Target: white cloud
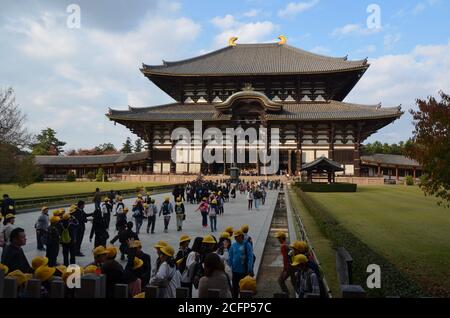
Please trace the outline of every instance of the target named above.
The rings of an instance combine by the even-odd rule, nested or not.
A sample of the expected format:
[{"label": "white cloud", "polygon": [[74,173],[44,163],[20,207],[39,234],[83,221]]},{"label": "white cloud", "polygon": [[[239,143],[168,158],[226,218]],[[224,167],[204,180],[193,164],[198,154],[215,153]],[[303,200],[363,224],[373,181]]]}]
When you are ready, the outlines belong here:
[{"label": "white cloud", "polygon": [[422,3],[418,3],[413,10],[413,14],[416,15],[420,13],[426,9],[426,4]]},{"label": "white cloud", "polygon": [[402,104],[405,113],[400,120],[382,130],[383,139],[385,134],[392,133],[397,133],[402,137],[394,141],[404,140],[411,135],[412,128],[410,124],[411,120],[408,110],[412,108],[416,108],[415,101],[418,98],[425,98],[430,95],[436,96],[438,91],[442,90],[446,92],[450,92],[450,78],[448,75],[450,72],[450,41],[446,44],[440,45],[421,45],[417,46],[410,52],[405,54],[387,55],[369,61],[371,66],[359,83],[348,97],[347,100],[360,103],[375,104],[382,101],[383,106],[394,106]]},{"label": "white cloud", "polygon": [[357,35],[362,36],[374,34],[379,32],[383,29],[381,28],[371,28],[373,29],[365,28],[359,24],[348,24],[338,28],[335,28],[331,34],[334,37],[341,37],[351,35]]},{"label": "white cloud", "polygon": [[443,1],[439,0],[426,0],[425,2],[421,2],[417,3],[412,11],[413,16],[414,15],[417,15],[421,13],[427,9],[441,3]]},{"label": "white cloud", "polygon": [[89,147],[108,141],[118,144],[132,133],[121,125],[114,126],[104,115],[109,107],[119,109],[124,108],[129,104],[137,107],[168,103],[172,99],[144,77],[139,71],[142,62],[150,64],[159,64],[163,58],[171,60],[182,58],[190,52],[184,48],[190,47],[199,34],[201,29],[199,24],[188,18],[173,16],[179,5],[168,5],[170,13],[162,15],[149,15],[132,28],[125,31],[108,31],[98,28],[83,27],[75,30],[66,28],[64,19],[54,12],[47,12],[36,18],[11,18],[5,27],[0,28],[0,37],[7,46],[2,52],[3,62],[0,66],[0,73],[5,74],[0,84],[12,85],[16,91],[18,101],[28,116],[27,126],[33,134],[48,126],[56,129],[60,138],[68,143],[67,148]]},{"label": "white cloud", "polygon": [[312,0],[308,2],[296,2],[298,3],[292,2],[288,3],[286,7],[278,11],[278,16],[283,18],[286,17],[293,17],[299,14],[316,6],[319,2],[319,0]]},{"label": "white cloud", "polygon": [[256,16],[261,14],[261,10],[259,9],[252,9],[248,11],[243,14],[246,17],[256,17]]},{"label": "white cloud", "polygon": [[324,55],[328,54],[330,53],[330,49],[329,49],[321,46],[317,46],[313,48],[310,51],[313,53]]},{"label": "white cloud", "polygon": [[387,34],[384,38],[384,47],[386,51],[389,51],[393,49],[396,43],[397,44],[401,39],[401,34],[397,33],[395,34]]},{"label": "white cloud", "polygon": [[238,43],[246,43],[265,42],[269,40],[271,35],[278,27],[270,21],[266,21],[246,23],[239,21],[232,15],[229,14],[223,17],[216,17],[211,20],[212,23],[222,31],[215,37],[213,46],[216,48],[226,46],[228,39],[233,36],[237,36],[239,38]]},{"label": "white cloud", "polygon": [[356,51],[356,53],[361,54],[365,54],[374,53],[376,50],[377,49],[375,45],[368,45],[366,46],[361,48]]}]

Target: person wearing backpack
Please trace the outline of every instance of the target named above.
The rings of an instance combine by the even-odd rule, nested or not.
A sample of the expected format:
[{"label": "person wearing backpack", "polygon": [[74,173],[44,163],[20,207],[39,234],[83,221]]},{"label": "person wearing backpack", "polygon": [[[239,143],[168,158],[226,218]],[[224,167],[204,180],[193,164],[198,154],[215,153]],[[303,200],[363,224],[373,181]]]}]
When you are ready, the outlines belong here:
[{"label": "person wearing backpack", "polygon": [[63,251],[64,266],[67,266],[71,264],[76,264],[75,258],[76,254],[76,245],[77,229],[78,223],[77,219],[73,217],[69,214],[65,213],[60,223],[61,243]]},{"label": "person wearing backpack", "polygon": [[210,222],[211,230],[211,232],[213,232],[217,231],[217,214],[219,213],[219,209],[217,200],[215,199],[213,199],[210,204],[208,210],[208,214]]},{"label": "person wearing backpack", "polygon": [[120,258],[121,260],[125,260],[125,256],[128,252],[128,244],[129,240],[139,240],[139,238],[137,234],[132,231],[133,226],[133,222],[129,222],[122,225],[121,223],[121,228],[120,228],[118,233],[109,243],[114,244],[118,239],[120,243],[120,245],[119,249],[121,253],[121,257]]},{"label": "person wearing backpack", "polygon": [[136,227],[136,233],[139,234],[141,228],[143,223],[144,217],[144,208],[143,201],[140,199],[138,199],[133,206],[133,210],[132,208],[133,214],[133,218],[135,219]]},{"label": "person wearing backpack", "polygon": [[95,233],[95,236],[94,247],[102,246],[106,246],[107,239],[109,238],[109,234],[108,234],[106,225],[102,213],[98,208],[94,212],[93,218],[93,222],[89,238],[91,243]]},{"label": "person wearing backpack", "polygon": [[173,210],[173,206],[170,202],[170,198],[168,197],[166,197],[160,208],[159,216],[161,216],[161,214],[163,214],[164,220],[164,233],[168,233],[168,226],[170,222],[171,215],[174,211]]},{"label": "person wearing backpack", "polygon": [[174,249],[170,246],[167,245],[160,248],[160,254],[159,256],[161,265],[154,276],[150,279],[150,285],[158,286],[159,293],[158,298],[176,298],[176,289],[181,286],[181,281],[180,283],[181,276],[180,272],[177,270],[176,265],[174,258]]},{"label": "person wearing backpack", "polygon": [[192,294],[192,281],[189,276],[189,272],[186,264],[188,256],[191,252],[189,246],[191,239],[188,235],[182,235],[179,240],[179,250],[176,255],[175,259],[177,266],[178,270],[181,275],[181,287],[188,288],[189,292],[189,298]]},{"label": "person wearing backpack", "polygon": [[317,274],[312,270],[308,264],[308,259],[305,255],[301,254],[296,254],[293,258],[291,265],[293,269],[296,280],[296,291],[299,298],[304,298],[305,294],[308,293],[320,294],[320,289],[319,280]]},{"label": "person wearing backpack", "polygon": [[47,245],[46,252],[46,256],[49,260],[48,265],[52,267],[56,266],[57,262],[57,258],[59,253],[59,247],[61,239],[59,221],[60,223],[60,218],[57,216],[52,216],[50,219],[50,225],[48,229]]},{"label": "person wearing backpack", "polygon": [[205,198],[204,196],[201,202],[195,211],[200,211],[202,216],[202,225],[205,229],[208,226],[207,221],[209,206],[206,196]]},{"label": "person wearing backpack", "polygon": [[235,241],[229,249],[229,257],[228,261],[232,271],[232,283],[233,291],[232,289],[233,298],[238,298],[239,294],[239,281],[247,275],[254,276],[253,269],[253,261],[254,263],[253,254],[253,250],[252,246],[248,241],[244,240],[244,233],[240,230],[238,230],[234,233]]},{"label": "person wearing backpack", "polygon": [[176,199],[175,208],[176,217],[177,225],[177,231],[182,231],[182,228],[183,222],[185,218],[185,207],[182,201],[182,199],[183,198],[179,197]]},{"label": "person wearing backpack", "polygon": [[278,240],[280,244],[280,249],[283,260],[283,269],[279,276],[278,281],[280,287],[285,294],[289,297],[290,293],[289,289],[287,288],[286,283],[287,278],[291,276],[292,270],[290,264],[290,262],[288,252],[288,246],[286,242],[286,233],[280,231],[275,234],[275,236]]},{"label": "person wearing backpack", "polygon": [[112,209],[112,201],[108,198],[110,197],[106,197],[104,200],[104,201],[101,206],[102,217],[103,217],[105,225],[107,230],[109,229],[111,215]]},{"label": "person wearing backpack", "polygon": [[150,204],[149,203],[146,209],[145,207],[145,213],[147,220],[147,233],[149,233],[151,226],[151,234],[154,234],[155,224],[156,223],[157,207],[154,199],[151,199]]}]

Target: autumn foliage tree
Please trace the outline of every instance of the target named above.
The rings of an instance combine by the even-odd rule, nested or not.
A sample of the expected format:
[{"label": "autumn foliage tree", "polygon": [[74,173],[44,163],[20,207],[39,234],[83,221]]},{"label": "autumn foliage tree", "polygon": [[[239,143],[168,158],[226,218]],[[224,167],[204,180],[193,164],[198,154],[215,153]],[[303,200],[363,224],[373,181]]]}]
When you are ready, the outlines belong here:
[{"label": "autumn foliage tree", "polygon": [[409,110],[413,117],[415,128],[413,134],[412,143],[406,147],[406,152],[407,156],[419,162],[422,166],[425,177],[421,179],[421,187],[426,195],[433,195],[440,199],[438,204],[450,207],[450,96],[440,91],[441,98],[438,102],[434,97],[430,97],[426,100],[417,99],[418,110]]}]

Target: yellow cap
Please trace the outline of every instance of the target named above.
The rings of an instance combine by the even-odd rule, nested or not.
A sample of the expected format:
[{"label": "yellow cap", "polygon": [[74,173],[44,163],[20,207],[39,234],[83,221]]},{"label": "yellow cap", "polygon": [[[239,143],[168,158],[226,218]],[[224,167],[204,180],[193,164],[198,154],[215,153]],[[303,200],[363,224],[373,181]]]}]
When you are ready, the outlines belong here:
[{"label": "yellow cap", "polygon": [[105,197],[104,200],[104,202],[109,202],[109,198],[107,197]]},{"label": "yellow cap", "polygon": [[177,202],[181,202],[181,197],[177,197],[176,200]]},{"label": "yellow cap", "polygon": [[241,231],[244,233],[248,233],[249,229],[249,225],[245,224],[243,226],[242,224]]},{"label": "yellow cap", "polygon": [[84,274],[94,273],[95,274],[97,273],[98,267],[95,265],[89,265],[84,268]]},{"label": "yellow cap", "polygon": [[165,246],[168,246],[168,243],[165,241],[161,240],[157,242],[154,246],[154,248],[161,248]]},{"label": "yellow cap", "polygon": [[217,200],[215,199],[214,198],[211,202],[211,204],[217,205],[215,204],[217,204]]},{"label": "yellow cap", "polygon": [[203,237],[202,243],[215,244],[216,242],[212,236],[213,235],[207,235]]},{"label": "yellow cap", "polygon": [[125,214],[129,211],[129,210],[126,206],[123,210]]},{"label": "yellow cap", "polygon": [[64,213],[63,218],[63,220],[69,220],[71,217],[72,216],[68,213]]},{"label": "yellow cap", "polygon": [[165,201],[170,201],[170,197],[165,197]]},{"label": "yellow cap", "polygon": [[223,193],[220,191],[219,190],[218,195],[221,195]]},{"label": "yellow cap", "polygon": [[93,249],[93,253],[94,257],[96,257],[100,255],[104,255],[109,253],[109,251],[103,246],[99,246]]},{"label": "yellow cap", "polygon": [[242,231],[243,230],[237,230],[234,232],[234,235],[235,237],[239,236],[244,235]]},{"label": "yellow cap", "polygon": [[59,266],[55,266],[56,270],[60,272],[62,274],[64,274],[66,272],[67,268],[65,265],[57,265]]},{"label": "yellow cap", "polygon": [[293,257],[291,265],[293,266],[297,266],[301,264],[306,264],[308,261],[307,257],[303,254],[298,254]]},{"label": "yellow cap", "polygon": [[8,208],[8,210],[14,210],[14,206],[13,205],[9,205]]},{"label": "yellow cap", "polygon": [[54,215],[54,217],[53,215],[50,219],[50,223],[53,224],[57,223],[61,220],[60,217]]},{"label": "yellow cap", "polygon": [[122,201],[123,200],[122,196],[119,196],[117,199],[118,201]]},{"label": "yellow cap", "polygon": [[41,212],[45,211],[49,209],[47,206],[43,206],[41,209]]},{"label": "yellow cap", "polygon": [[135,240],[133,246],[135,248],[142,248],[142,244],[140,240]]},{"label": "yellow cap", "polygon": [[56,210],[52,212],[53,216],[60,216],[60,211],[58,210]]},{"label": "yellow cap", "polygon": [[257,287],[256,283],[256,279],[250,276],[245,276],[244,278],[239,281],[239,287],[241,291],[243,290],[247,290],[252,291],[255,295],[256,293],[256,287]]},{"label": "yellow cap", "polygon": [[207,201],[207,199],[208,198],[204,197],[203,196],[202,201]]},{"label": "yellow cap", "polygon": [[231,237],[232,233],[233,235],[234,230],[232,226],[227,226],[229,227],[226,227],[224,231],[229,233]]},{"label": "yellow cap", "polygon": [[191,240],[190,236],[186,235],[182,235],[179,240],[179,243],[186,242],[184,241],[189,241]]},{"label": "yellow cap", "polygon": [[142,194],[139,193],[137,197],[140,198],[142,198]]},{"label": "yellow cap", "polygon": [[40,266],[40,267],[36,269],[34,274],[35,278],[41,280],[41,282],[43,282],[49,280],[54,274],[56,270],[55,267],[50,267],[46,265],[44,266]]},{"label": "yellow cap", "polygon": [[306,242],[297,240],[290,245],[290,247],[296,250],[297,252],[302,253],[307,253],[309,250],[308,244]]},{"label": "yellow cap", "polygon": [[61,214],[65,213],[65,211],[66,213],[65,208],[60,208],[59,210]]},{"label": "yellow cap", "polygon": [[133,266],[133,270],[140,269],[138,268],[142,267],[144,262],[140,258],[136,257],[134,259]]},{"label": "yellow cap", "polygon": [[139,293],[133,296],[133,298],[142,299],[146,298],[145,297],[145,292],[140,292],[142,293]]},{"label": "yellow cap", "polygon": [[77,206],[75,205],[71,205],[69,209],[69,213],[73,213],[77,210]]},{"label": "yellow cap", "polygon": [[284,238],[285,240],[286,236],[286,233],[281,231],[277,232],[275,234],[276,239],[277,238]]},{"label": "yellow cap", "polygon": [[19,287],[32,278],[33,275],[31,274],[26,274],[19,270],[14,270],[16,271],[11,272],[6,276],[8,277],[15,278],[17,282],[17,286]]},{"label": "yellow cap", "polygon": [[176,265],[179,266],[180,266],[184,259],[185,258],[180,258],[180,259],[176,261]]},{"label": "yellow cap", "polygon": [[167,245],[168,246],[165,246],[161,248],[161,252],[166,255],[172,257],[174,256],[174,250],[171,246]]},{"label": "yellow cap", "polygon": [[220,236],[220,238],[223,238],[230,239],[230,234],[227,232],[222,232]]},{"label": "yellow cap", "polygon": [[0,263],[0,270],[4,271],[5,275],[9,272],[9,270],[8,266]]},{"label": "yellow cap", "polygon": [[5,219],[8,219],[6,220],[13,218],[15,218],[15,215],[11,213],[7,213],[9,214],[6,214]]},{"label": "yellow cap", "polygon": [[117,254],[118,251],[116,247],[112,245],[111,245],[106,248],[106,249],[108,252],[108,258],[115,258]]},{"label": "yellow cap", "polygon": [[43,256],[37,256],[32,259],[32,266],[33,270],[35,270],[41,266],[44,266],[48,264],[49,260],[47,257]]},{"label": "yellow cap", "polygon": [[148,208],[148,204],[146,203],[144,203],[144,208]]}]

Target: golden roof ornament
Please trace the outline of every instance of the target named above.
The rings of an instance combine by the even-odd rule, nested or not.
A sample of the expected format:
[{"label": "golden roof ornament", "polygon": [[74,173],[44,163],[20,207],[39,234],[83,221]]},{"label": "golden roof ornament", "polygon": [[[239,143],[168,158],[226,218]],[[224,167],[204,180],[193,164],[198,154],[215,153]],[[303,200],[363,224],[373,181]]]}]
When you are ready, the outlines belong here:
[{"label": "golden roof ornament", "polygon": [[242,91],[254,91],[254,87],[253,89],[252,83],[247,83],[249,82],[245,83],[244,84],[244,88],[243,86]]},{"label": "golden roof ornament", "polygon": [[277,38],[281,41],[278,42],[279,45],[283,45],[286,44],[287,40],[287,38],[283,35],[281,35]]},{"label": "golden roof ornament", "polygon": [[235,46],[238,44],[234,43],[238,40],[238,37],[234,36],[230,38],[229,37],[228,45],[231,46]]}]

